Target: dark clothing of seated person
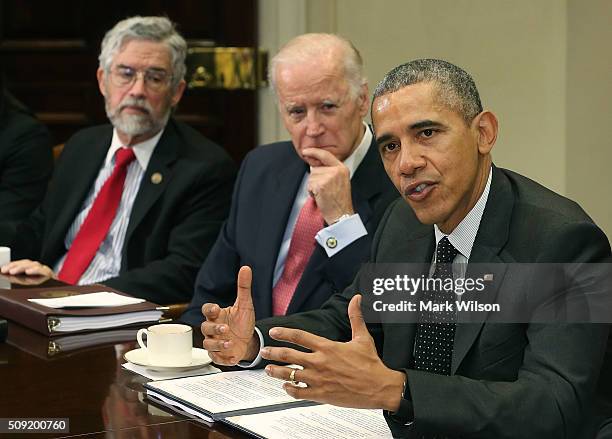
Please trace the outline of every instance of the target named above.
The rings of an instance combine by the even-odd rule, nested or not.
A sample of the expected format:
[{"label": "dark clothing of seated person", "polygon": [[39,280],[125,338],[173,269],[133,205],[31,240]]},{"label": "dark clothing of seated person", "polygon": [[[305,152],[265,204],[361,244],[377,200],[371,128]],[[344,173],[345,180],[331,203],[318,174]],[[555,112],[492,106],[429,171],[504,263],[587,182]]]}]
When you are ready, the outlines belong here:
[{"label": "dark clothing of seated person", "polygon": [[52,144],[51,136],[47,128],[36,119],[27,109],[2,87],[0,78],[0,224],[13,227],[19,222],[25,219],[41,202],[45,194],[53,169]]}]

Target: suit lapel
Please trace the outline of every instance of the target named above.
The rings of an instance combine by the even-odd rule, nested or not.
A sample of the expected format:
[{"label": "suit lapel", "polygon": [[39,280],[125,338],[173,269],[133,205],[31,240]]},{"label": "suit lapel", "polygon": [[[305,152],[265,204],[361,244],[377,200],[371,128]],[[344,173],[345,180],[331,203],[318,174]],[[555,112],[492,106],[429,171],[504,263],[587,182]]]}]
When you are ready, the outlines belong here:
[{"label": "suit lapel", "polygon": [[[467,276],[480,276],[483,274],[476,272],[477,268],[469,268],[473,264],[501,263],[502,259],[499,256],[501,250],[507,242],[514,201],[512,190],[509,182],[503,173],[494,166],[489,196],[475,241],[469,261]],[[455,336],[451,374],[455,373],[480,332],[485,322],[481,321],[476,323],[458,323]],[[486,289],[491,301],[496,295],[505,274],[505,267],[497,265],[493,270],[498,271],[494,275],[495,282]],[[482,271],[485,266],[480,266],[477,270]]]},{"label": "suit lapel", "polygon": [[90,145],[78,145],[82,150],[77,152],[80,159],[78,163],[70,163],[69,175],[60,177],[66,182],[62,186],[64,191],[62,196],[66,196],[63,202],[52,208],[57,209],[57,215],[50,231],[48,240],[50,249],[62,248],[61,254],[65,253],[64,240],[67,232],[80,211],[85,199],[91,190],[102,166],[112,140],[112,128],[109,126],[107,131]]},{"label": "suit lapel", "polygon": [[[411,258],[410,265],[415,264],[420,264],[420,266],[416,266],[414,273],[410,274],[413,278],[418,278],[421,276],[429,277],[429,268],[431,264],[433,252],[435,251],[435,234],[431,226],[428,233],[410,241],[408,249],[404,250],[413,254],[415,258]],[[409,353],[406,364],[412,364],[413,360],[414,344],[417,326],[416,324],[407,324],[398,326],[398,331],[393,331],[400,333],[402,339],[410,349],[406,349]]]},{"label": "suit lapel", "polygon": [[271,195],[262,198],[262,205],[257,207],[261,216],[260,221],[261,227],[257,242],[257,256],[256,260],[260,262],[260,266],[268,268],[269,272],[263,276],[262,293],[257,295],[261,301],[262,309],[267,309],[271,316],[272,306],[272,289],[274,270],[282,241],[287,225],[288,219],[295,200],[296,194],[304,175],[307,170],[307,165],[293,151],[293,145],[287,141],[288,147],[292,149],[289,161],[279,161],[277,171],[271,180],[271,187],[262,192]]},{"label": "suit lapel", "polygon": [[124,244],[122,264],[127,264],[126,248],[127,249],[132,235],[153,205],[163,192],[172,176],[173,171],[171,165],[177,158],[177,142],[181,142],[176,133],[173,123],[169,122],[158,143],[155,148],[144,174],[137,194],[133,205],[127,230]]}]

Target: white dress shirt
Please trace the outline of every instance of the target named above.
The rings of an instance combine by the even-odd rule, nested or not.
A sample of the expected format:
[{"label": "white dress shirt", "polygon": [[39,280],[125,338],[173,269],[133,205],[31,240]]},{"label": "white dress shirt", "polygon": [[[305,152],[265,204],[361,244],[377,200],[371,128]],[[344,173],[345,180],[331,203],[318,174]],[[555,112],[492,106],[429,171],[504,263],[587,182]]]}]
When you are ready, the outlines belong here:
[{"label": "white dress shirt", "polygon": [[[444,234],[435,224],[434,228],[436,243],[436,250],[438,244],[443,237],[447,236],[451,244],[459,251],[453,262],[453,279],[462,278],[466,276],[467,266],[484,211],[490,190],[492,175],[492,170],[490,167],[486,184],[483,192],[474,206],[460,223],[455,228],[449,235]],[[434,251],[430,275],[434,273],[436,252]]]},{"label": "white dress shirt", "polygon": [[[107,234],[90,264],[78,281],[79,285],[95,283],[117,276],[120,271],[122,259],[122,251],[133,204],[139,189],[141,181],[156,146],[163,132],[162,129],[158,134],[148,140],[132,146],[136,159],[128,167],[121,200],[115,217]],[[115,163],[115,154],[118,149],[124,146],[120,140],[116,131],[114,129],[112,140],[104,162],[95,181],[94,185],[91,189],[74,221],[68,230],[64,242],[66,249],[69,249],[92,206],[95,199],[101,188],[112,173]],[[66,253],[54,266],[54,272],[59,274],[66,257]]]}]

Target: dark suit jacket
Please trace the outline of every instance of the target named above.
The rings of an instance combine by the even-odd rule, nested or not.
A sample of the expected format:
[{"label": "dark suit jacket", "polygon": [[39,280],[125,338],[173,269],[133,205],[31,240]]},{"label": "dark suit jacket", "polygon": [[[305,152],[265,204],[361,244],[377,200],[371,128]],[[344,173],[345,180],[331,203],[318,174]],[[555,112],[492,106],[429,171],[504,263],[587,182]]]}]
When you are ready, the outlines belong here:
[{"label": "dark suit jacket", "polygon": [[53,168],[52,146],[50,133],[42,124],[24,111],[20,111],[12,106],[7,106],[0,120],[0,223],[10,222],[14,225],[26,219],[29,215],[40,203],[44,197]]},{"label": "dark suit jacket", "polygon": [[[230,215],[198,276],[193,301],[181,320],[198,326],[203,320],[201,306],[208,301],[225,306],[234,302],[236,294],[236,275],[241,265],[250,265],[253,269],[253,298],[257,318],[272,316],[272,289],[274,269],[290,212],[298,189],[308,167],[297,154],[291,142],[281,142],[259,147],[249,153],[242,163],[233,197]],[[288,314],[317,308],[334,293],[341,291],[351,282],[361,263],[367,260],[373,234],[387,206],[398,194],[385,173],[376,145],[373,140],[368,152],[353,176],[351,184],[354,209],[360,216],[369,234],[355,241],[332,257],[328,257],[323,248],[317,245],[309,261],[287,310]]]},{"label": "dark suit jacket", "polygon": [[[130,294],[163,304],[190,301],[196,274],[216,237],[229,208],[236,167],[224,150],[186,125],[170,119],[154,151],[144,175],[133,206],[122,253],[121,271],[119,276],[103,281],[108,285]],[[52,267],[66,251],[64,241],[67,231],[77,215],[99,172],[112,138],[112,126],[104,125],[80,131],[66,143],[44,201],[28,220],[20,224],[12,242],[13,259],[25,258],[36,259]],[[151,180],[152,173],[161,173],[162,181],[155,185]]]},{"label": "dark suit jacket", "polygon": [[[413,404],[415,424],[404,427],[388,418],[389,425],[396,436],[419,437],[418,432],[436,433],[456,437],[485,438],[574,438],[579,425],[585,417],[599,371],[608,331],[606,325],[458,323],[456,328],[451,377],[411,370],[416,324],[368,324],[383,360],[388,367],[406,371],[410,396]],[[601,262],[610,257],[610,247],[605,235],[576,204],[513,172],[494,168],[490,193],[469,263]],[[410,262],[430,264],[435,246],[433,227],[420,224],[406,202],[399,200],[391,205],[381,223],[373,244],[372,260],[376,262]],[[333,297],[318,311],[294,315],[285,319],[271,318],[258,323],[268,345],[276,345],[267,334],[272,326],[299,327],[335,340],[350,340],[352,331],[346,313],[348,303],[359,283],[359,274],[355,283],[340,294]]]},{"label": "dark suit jacket", "polygon": [[600,426],[599,430],[597,433],[596,439],[611,439],[612,437],[612,419],[607,419],[607,420],[603,422]]}]

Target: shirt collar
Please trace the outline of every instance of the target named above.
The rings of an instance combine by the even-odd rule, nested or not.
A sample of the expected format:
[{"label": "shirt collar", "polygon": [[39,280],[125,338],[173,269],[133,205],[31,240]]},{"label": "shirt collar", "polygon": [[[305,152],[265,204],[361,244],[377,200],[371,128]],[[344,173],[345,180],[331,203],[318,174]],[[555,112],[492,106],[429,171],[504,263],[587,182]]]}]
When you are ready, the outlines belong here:
[{"label": "shirt collar", "polygon": [[447,236],[452,245],[464,256],[469,259],[484,211],[490,190],[492,175],[492,169],[490,168],[486,185],[483,192],[474,206],[466,216],[449,235],[444,234],[435,224],[434,227],[436,242],[437,244],[443,237]]},{"label": "shirt collar", "polygon": [[[131,146],[134,152],[137,161],[142,169],[146,170],[151,157],[158,142],[164,131],[165,127],[153,137],[143,142]],[[114,129],[110,148],[109,149],[105,161],[105,166],[111,162],[117,150],[125,145],[120,140],[116,129]]]},{"label": "shirt collar", "polygon": [[350,174],[350,178],[352,178],[355,172],[364,158],[368,151],[372,141],[373,136],[371,131],[368,125],[364,122],[362,122],[365,128],[363,137],[358,145],[349,156],[342,162],[348,169]]}]

